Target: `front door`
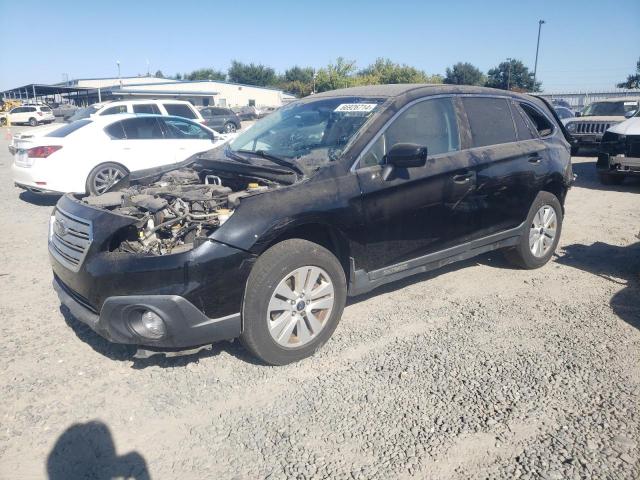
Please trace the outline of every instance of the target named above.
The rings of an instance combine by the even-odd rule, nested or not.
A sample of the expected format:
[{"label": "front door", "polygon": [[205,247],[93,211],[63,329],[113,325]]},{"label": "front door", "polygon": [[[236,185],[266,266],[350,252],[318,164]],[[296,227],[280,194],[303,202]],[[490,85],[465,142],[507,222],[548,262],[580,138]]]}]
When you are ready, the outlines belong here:
[{"label": "front door", "polygon": [[[476,180],[470,159],[466,152],[461,152],[456,111],[451,96],[419,100],[404,109],[363,153],[356,170],[362,194],[365,230],[366,256],[356,268],[370,271],[399,264],[408,260],[451,247],[464,241],[474,228],[474,195]],[[428,151],[426,166],[413,168],[396,168],[388,179],[384,180],[381,175],[385,162],[385,154],[397,143],[413,143],[426,146]]]}]

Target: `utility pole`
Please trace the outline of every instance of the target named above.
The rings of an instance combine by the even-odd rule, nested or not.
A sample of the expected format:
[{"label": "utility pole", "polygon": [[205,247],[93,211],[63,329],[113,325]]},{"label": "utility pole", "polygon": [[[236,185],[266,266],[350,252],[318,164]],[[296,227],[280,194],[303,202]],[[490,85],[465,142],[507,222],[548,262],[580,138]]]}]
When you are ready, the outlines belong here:
[{"label": "utility pole", "polygon": [[511,58],[507,58],[508,64],[508,71],[507,86],[507,90],[510,90],[511,70],[512,64],[512,60]]},{"label": "utility pole", "polygon": [[118,70],[118,79],[120,88],[122,88],[121,72],[120,67],[120,62],[118,59],[116,62]]},{"label": "utility pole", "polygon": [[533,89],[535,89],[536,80],[537,72],[537,68],[539,49],[540,42],[541,30],[542,25],[546,23],[545,20],[540,19],[538,23],[539,23],[536,52],[534,67]]}]

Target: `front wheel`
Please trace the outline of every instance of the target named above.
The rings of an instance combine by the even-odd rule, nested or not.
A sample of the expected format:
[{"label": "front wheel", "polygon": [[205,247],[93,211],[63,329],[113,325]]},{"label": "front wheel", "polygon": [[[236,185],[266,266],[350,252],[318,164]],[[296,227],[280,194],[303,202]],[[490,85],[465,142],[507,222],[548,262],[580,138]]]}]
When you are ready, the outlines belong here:
[{"label": "front wheel", "polygon": [[38,126],[38,122],[37,119],[33,118],[30,118],[28,123],[29,123],[30,126],[34,127]]},{"label": "front wheel", "polygon": [[344,270],[336,257],[322,246],[302,239],[290,239],[279,243],[270,248],[258,258],[249,277],[246,288],[243,309],[243,331],[240,338],[243,345],[257,357],[270,365],[284,365],[311,356],[330,338],[337,326],[342,314],[346,300],[346,282]]},{"label": "front wheel", "polygon": [[93,195],[100,195],[108,191],[115,183],[123,178],[127,173],[125,169],[120,165],[111,162],[107,163],[101,164],[94,168],[89,175],[86,184],[87,192]]},{"label": "front wheel", "polygon": [[224,126],[224,132],[227,133],[231,133],[236,132],[237,128],[235,124],[231,122],[227,122]]},{"label": "front wheel", "polygon": [[555,195],[543,191],[538,194],[531,207],[527,218],[525,228],[516,246],[504,251],[505,257],[513,264],[522,268],[529,269],[540,268],[548,262],[556,249],[561,233],[563,218],[562,208],[558,199]]},{"label": "front wheel", "polygon": [[5,118],[0,118],[0,126],[4,126],[7,125],[7,119]]}]

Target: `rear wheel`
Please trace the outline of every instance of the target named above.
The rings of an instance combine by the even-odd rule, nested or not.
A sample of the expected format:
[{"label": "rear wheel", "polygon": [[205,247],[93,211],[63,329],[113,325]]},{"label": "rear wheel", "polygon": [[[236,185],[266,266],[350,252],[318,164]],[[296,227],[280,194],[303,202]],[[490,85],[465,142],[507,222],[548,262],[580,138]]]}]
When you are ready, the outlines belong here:
[{"label": "rear wheel", "polygon": [[127,173],[123,166],[110,162],[108,163],[100,164],[92,170],[88,177],[86,185],[87,192],[93,195],[100,195],[108,191],[111,186],[124,177]]},{"label": "rear wheel", "polygon": [[243,332],[240,338],[244,346],[256,356],[268,364],[282,365],[294,362],[312,355],[330,338],[336,328],[342,314],[346,300],[346,281],[344,271],[339,261],[331,252],[319,245],[302,239],[290,239],[274,245],[258,258],[247,283],[243,308]]},{"label": "rear wheel", "polygon": [[0,118],[0,126],[5,126],[7,123],[7,119],[5,118]]},{"label": "rear wheel", "polygon": [[38,122],[36,118],[30,118],[28,123],[29,123],[30,126],[34,127],[38,125]]},{"label": "rear wheel", "polygon": [[601,183],[605,185],[618,185],[622,184],[624,180],[624,176],[620,175],[614,175],[607,173],[598,173],[598,176]]},{"label": "rear wheel", "polygon": [[236,125],[232,122],[227,122],[224,126],[224,132],[227,133],[232,133],[236,131],[237,129]]},{"label": "rear wheel", "polygon": [[557,246],[561,233],[563,217],[562,208],[559,201],[555,195],[543,191],[538,194],[531,207],[527,218],[526,225],[517,245],[513,248],[504,251],[505,257],[513,264],[526,269],[533,269],[541,267],[549,261]]}]

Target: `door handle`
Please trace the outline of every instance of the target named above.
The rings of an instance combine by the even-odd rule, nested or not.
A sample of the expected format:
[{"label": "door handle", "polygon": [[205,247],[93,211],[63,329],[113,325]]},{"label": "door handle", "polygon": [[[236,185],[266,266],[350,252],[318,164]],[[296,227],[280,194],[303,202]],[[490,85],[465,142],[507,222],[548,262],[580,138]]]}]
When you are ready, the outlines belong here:
[{"label": "door handle", "polygon": [[529,163],[538,164],[542,161],[542,157],[538,154],[536,153],[534,153],[529,155],[528,160]]},{"label": "door handle", "polygon": [[473,172],[469,172],[465,174],[453,175],[453,180],[455,183],[462,184],[468,183],[472,178],[473,176]]}]

